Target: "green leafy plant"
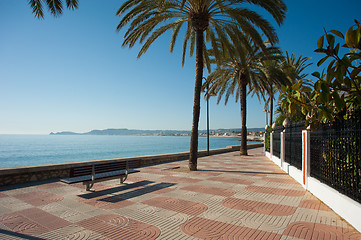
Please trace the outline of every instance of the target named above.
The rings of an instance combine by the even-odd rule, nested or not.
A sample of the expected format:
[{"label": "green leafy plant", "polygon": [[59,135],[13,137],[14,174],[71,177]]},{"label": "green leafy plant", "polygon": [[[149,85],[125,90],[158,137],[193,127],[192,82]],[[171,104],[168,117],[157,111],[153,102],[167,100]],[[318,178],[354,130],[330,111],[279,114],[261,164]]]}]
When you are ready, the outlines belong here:
[{"label": "green leafy plant", "polygon": [[[314,72],[312,75],[318,79],[313,85],[310,80],[301,79],[291,86],[284,86],[283,92],[280,96],[280,103],[281,109],[290,113],[295,113],[299,108],[302,113],[306,115],[306,125],[313,129],[318,128],[320,122],[324,122],[333,121],[341,112],[351,108],[361,108],[361,75],[360,77],[361,68],[360,64],[361,58],[361,23],[355,19],[355,24],[349,28],[345,35],[336,30],[326,31],[324,35],[319,38],[317,42],[317,48],[315,51],[326,55],[316,65],[321,66],[326,60],[330,60],[325,73]],[[347,51],[342,57],[339,56],[341,47]],[[336,43],[339,39],[341,42]]]}]

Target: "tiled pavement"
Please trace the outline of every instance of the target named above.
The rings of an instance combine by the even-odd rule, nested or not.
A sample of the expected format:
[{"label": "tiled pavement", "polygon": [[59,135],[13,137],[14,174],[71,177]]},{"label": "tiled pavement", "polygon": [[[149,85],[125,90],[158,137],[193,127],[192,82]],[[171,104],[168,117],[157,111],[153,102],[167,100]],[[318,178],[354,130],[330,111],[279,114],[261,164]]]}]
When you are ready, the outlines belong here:
[{"label": "tiled pavement", "polygon": [[200,158],[198,164],[199,172],[187,172],[187,161],[175,162],[140,168],[141,172],[129,176],[126,184],[121,185],[116,180],[95,184],[95,192],[86,192],[82,184],[70,185],[59,182],[51,182],[0,188],[0,239],[285,239],[361,239],[361,234],[354,229],[331,210],[266,158],[263,155],[262,149],[249,150],[249,156],[240,156],[235,152]]}]

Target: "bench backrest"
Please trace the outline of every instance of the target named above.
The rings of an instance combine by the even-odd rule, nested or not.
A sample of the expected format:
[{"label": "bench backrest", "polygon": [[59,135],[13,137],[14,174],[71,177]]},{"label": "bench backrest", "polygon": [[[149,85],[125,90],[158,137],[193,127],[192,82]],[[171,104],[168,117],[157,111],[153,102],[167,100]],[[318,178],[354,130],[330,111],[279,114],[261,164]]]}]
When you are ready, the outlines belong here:
[{"label": "bench backrest", "polygon": [[[102,173],[114,171],[123,170],[127,168],[127,162],[128,162],[128,169],[132,169],[140,167],[140,160],[131,160],[131,161],[122,161],[106,163],[102,163],[94,164],[95,173]],[[70,172],[70,177],[75,177],[87,175],[91,175],[92,173],[92,167],[93,165],[89,165],[85,166],[73,167]]]}]

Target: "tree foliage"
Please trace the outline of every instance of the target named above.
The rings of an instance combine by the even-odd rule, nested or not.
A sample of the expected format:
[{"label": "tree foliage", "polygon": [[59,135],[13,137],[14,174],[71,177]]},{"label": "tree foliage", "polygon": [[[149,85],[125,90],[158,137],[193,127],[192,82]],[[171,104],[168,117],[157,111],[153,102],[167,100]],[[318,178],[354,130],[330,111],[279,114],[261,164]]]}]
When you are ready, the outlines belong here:
[{"label": "tree foliage", "polygon": [[[361,108],[361,67],[360,63],[361,59],[361,24],[355,19],[355,24],[349,28],[345,35],[337,30],[325,31],[325,34],[318,39],[316,52],[326,55],[316,64],[320,66],[327,61],[330,61],[328,65],[325,73],[314,72],[312,75],[318,79],[314,84],[308,80],[301,79],[291,86],[283,89],[283,93],[280,97],[281,101],[281,108],[289,113],[295,113],[298,106],[306,117],[306,126],[310,126],[311,129],[316,129],[321,122],[333,121],[338,116],[340,112],[350,108]],[[348,51],[341,56],[340,49]]]},{"label": "tree foliage", "polygon": [[[29,0],[29,5],[31,6],[33,14],[34,14],[36,18],[44,18],[43,3],[45,3],[48,9],[52,15],[56,17],[60,16],[63,12],[63,1],[61,0]],[[78,0],[66,0],[66,7],[69,9],[73,10],[78,8]]]},{"label": "tree foliage", "polygon": [[196,67],[193,114],[189,166],[190,170],[197,170],[198,133],[198,129],[200,110],[200,97],[202,82],[204,64],[210,69],[210,59],[207,53],[207,48],[213,48],[216,59],[230,47],[230,42],[237,43],[234,38],[240,32],[247,34],[256,44],[261,45],[263,41],[258,32],[259,29],[273,43],[277,42],[278,40],[275,30],[270,23],[257,13],[247,8],[246,3],[260,7],[267,11],[279,25],[283,22],[287,8],[282,0],[273,1],[267,0],[263,1],[255,0],[242,1],[236,0],[127,0],[122,4],[117,13],[117,15],[122,17],[117,28],[119,30],[128,27],[127,31],[125,32],[123,46],[133,47],[136,43],[140,43],[142,46],[139,52],[138,57],[145,53],[153,43],[166,32],[171,31],[172,33],[170,45],[170,51],[173,51],[177,39],[180,34],[184,33],[182,50],[183,49],[182,65],[184,62],[187,48],[190,47],[191,57],[196,49]]}]

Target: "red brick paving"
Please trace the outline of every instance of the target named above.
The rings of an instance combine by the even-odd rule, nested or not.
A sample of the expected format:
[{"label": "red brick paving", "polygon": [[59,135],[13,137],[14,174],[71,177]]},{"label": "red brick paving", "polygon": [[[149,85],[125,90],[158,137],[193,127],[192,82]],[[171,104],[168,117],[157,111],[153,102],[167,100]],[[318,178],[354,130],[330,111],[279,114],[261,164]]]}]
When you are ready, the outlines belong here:
[{"label": "red brick paving", "polygon": [[255,201],[243,199],[233,198],[226,198],[222,203],[223,206],[234,209],[254,212],[264,214],[275,216],[285,216],[293,214],[296,210],[297,208],[295,207],[277,204],[275,204],[264,202]]},{"label": "red brick paving", "polygon": [[241,239],[245,240],[250,239],[280,239],[282,235],[278,234],[246,227],[234,225],[213,220],[197,217],[195,217],[181,225],[181,230],[186,234],[197,238],[210,240],[213,239]]},{"label": "red brick paving", "polygon": [[[44,239],[82,239],[88,237],[92,239],[187,239],[193,237],[199,239],[348,239],[361,239],[361,235],[336,214],[270,161],[263,156],[259,150],[249,150],[254,156],[241,157],[236,153],[222,154],[198,159],[201,171],[193,172],[183,171],[187,167],[188,161],[181,161],[170,164],[161,164],[150,167],[142,168],[140,173],[130,175],[125,185],[120,185],[119,181],[110,181],[103,184],[98,183],[92,188],[96,191],[91,193],[85,192],[85,186],[81,184],[68,185],[58,182],[27,186],[0,188],[0,216],[0,225],[5,231],[0,231],[0,239],[8,239],[7,230]],[[207,197],[202,198],[194,193],[207,193]],[[273,194],[272,202],[267,199],[268,194]],[[275,204],[276,198],[281,204]],[[62,187],[57,194],[55,190]],[[36,207],[29,208],[30,204]]]},{"label": "red brick paving", "polygon": [[173,183],[196,183],[201,181],[203,180],[192,178],[188,178],[172,176],[165,176],[167,177],[162,177],[161,180]]},{"label": "red brick paving", "polygon": [[131,219],[118,215],[102,215],[87,219],[78,223],[78,225],[85,228],[95,232],[107,238],[112,239],[156,239],[160,234],[160,229],[152,225]]},{"label": "red brick paving", "polygon": [[235,193],[235,191],[234,190],[222,188],[205,186],[199,185],[191,185],[181,188],[183,190],[197,192],[202,193],[215,195],[228,197],[234,195]]},{"label": "red brick paving", "polygon": [[21,194],[15,195],[14,197],[25,202],[30,204],[34,206],[38,206],[45,205],[50,203],[57,202],[63,200],[63,197],[58,195],[46,192],[36,191],[38,192],[32,192]]},{"label": "red brick paving", "polygon": [[278,178],[272,177],[274,178],[270,177],[265,177],[261,180],[263,180],[267,182],[285,183],[288,184],[295,184],[297,185],[298,183],[296,181],[289,177],[290,178]]},{"label": "red brick paving", "polygon": [[217,176],[221,174],[222,173],[211,172],[200,169],[201,170],[199,170],[195,172],[190,172],[191,174],[205,176]]},{"label": "red brick paving", "polygon": [[179,199],[167,197],[157,197],[141,202],[145,204],[156,207],[162,208],[173,211],[190,215],[195,216],[200,214],[208,209],[206,205],[203,204],[190,201]]},{"label": "red brick paving", "polygon": [[274,188],[270,187],[256,186],[249,186],[245,188],[247,189],[246,190],[250,192],[264,193],[276,195],[289,196],[301,196],[305,194],[305,191],[296,190],[288,189]]},{"label": "red brick paving", "polygon": [[208,180],[215,181],[231,183],[246,185],[250,185],[254,183],[254,181],[246,179],[235,178],[225,177],[211,177],[213,178],[208,178]]},{"label": "red brick paving", "polygon": [[326,211],[332,211],[331,209],[324,204],[318,200],[303,200],[299,205],[299,207],[303,208],[319,210]]},{"label": "red brick paving", "polygon": [[346,229],[323,224],[306,222],[294,222],[289,225],[286,229],[283,234],[289,236],[302,239],[326,239],[324,240],[333,239],[351,239],[360,240],[361,238],[360,233],[352,229]]},{"label": "red brick paving", "polygon": [[43,233],[50,231],[70,225],[71,223],[40,209],[34,208],[24,210],[5,215],[0,217],[0,223],[10,229],[11,231],[24,234],[35,235]]}]

